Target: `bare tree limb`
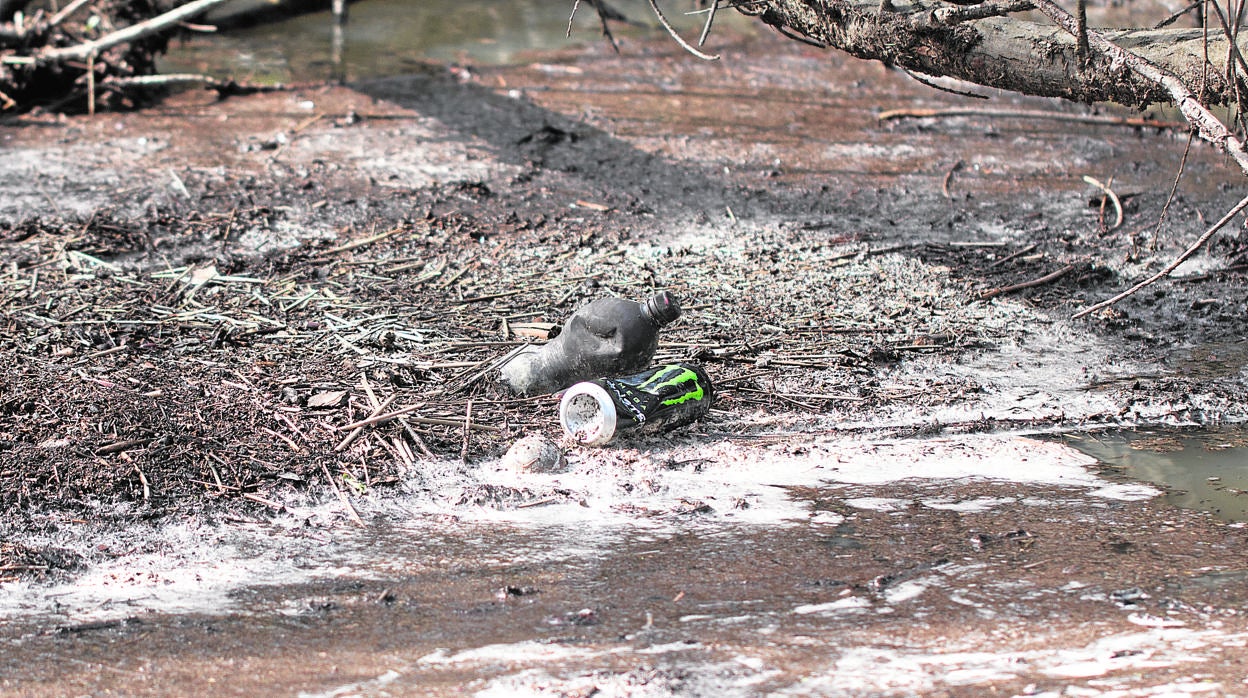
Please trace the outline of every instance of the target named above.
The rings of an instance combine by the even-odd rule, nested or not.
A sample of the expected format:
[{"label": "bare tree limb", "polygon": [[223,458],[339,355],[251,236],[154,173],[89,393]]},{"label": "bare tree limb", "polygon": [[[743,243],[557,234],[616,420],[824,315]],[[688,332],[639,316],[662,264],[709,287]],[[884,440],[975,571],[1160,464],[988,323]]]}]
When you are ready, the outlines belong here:
[{"label": "bare tree limb", "polygon": [[109,48],[120,44],[129,43],[172,27],[180,22],[191,18],[228,0],[194,0],[194,1],[153,18],[130,26],[112,33],[93,41],[89,41],[73,46],[43,50],[36,55],[38,62],[45,64],[77,60],[85,60],[92,55],[97,55]]},{"label": "bare tree limb", "polygon": [[[990,0],[977,6],[957,7],[933,0],[893,0],[897,11],[879,13],[879,0],[760,0],[746,9],[768,25],[797,34],[865,60],[876,60],[929,76],[950,77],[985,86],[1037,96],[1054,97],[1085,103],[1111,101],[1132,106],[1172,101],[1167,89],[1137,74],[1122,62],[1094,51],[1086,64],[1078,58],[1076,40],[1062,28],[999,14],[1024,9],[1025,3],[1014,0]],[[1101,30],[1100,36],[1172,73],[1194,91],[1204,73],[1206,35],[1200,28]],[[1225,79],[1226,37],[1213,32],[1208,38],[1211,65],[1206,104],[1223,104],[1234,100],[1234,89]],[[1240,50],[1248,53],[1248,44],[1236,39]]]},{"label": "bare tree limb", "polygon": [[[1244,144],[1225,127],[1218,118],[1211,113],[1177,76],[1141,57],[1120,47],[1098,32],[1088,31],[1087,36],[1091,48],[1115,62],[1124,65],[1141,77],[1164,88],[1187,120],[1199,133],[1202,137],[1232,157],[1244,173],[1248,175],[1248,154],[1244,148]],[[1043,13],[1068,32],[1074,33],[1078,31],[1077,20],[1050,0],[1033,0],[1037,9]]]}]

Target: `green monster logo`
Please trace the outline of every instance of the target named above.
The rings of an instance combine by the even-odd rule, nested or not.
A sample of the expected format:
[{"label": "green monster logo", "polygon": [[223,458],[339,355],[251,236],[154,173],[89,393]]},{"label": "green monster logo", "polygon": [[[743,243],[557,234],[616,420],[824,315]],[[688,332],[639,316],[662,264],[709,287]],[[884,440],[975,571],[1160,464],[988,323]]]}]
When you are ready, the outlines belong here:
[{"label": "green monster logo", "polygon": [[[637,387],[653,394],[672,393],[684,386],[685,392],[662,401],[661,405],[678,405],[690,400],[698,401],[704,397],[705,393],[696,373],[689,369],[682,366],[666,366]],[[657,382],[673,373],[677,374],[669,379]]]}]

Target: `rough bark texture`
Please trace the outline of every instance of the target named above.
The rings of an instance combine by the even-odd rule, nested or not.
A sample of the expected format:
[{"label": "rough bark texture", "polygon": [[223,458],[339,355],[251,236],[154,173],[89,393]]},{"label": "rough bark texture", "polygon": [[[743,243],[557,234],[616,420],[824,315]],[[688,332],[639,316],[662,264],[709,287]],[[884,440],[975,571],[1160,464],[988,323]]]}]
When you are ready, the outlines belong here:
[{"label": "rough bark texture", "polygon": [[[986,18],[951,24],[947,22],[965,10],[942,2],[895,2],[892,9],[881,12],[879,0],[764,0],[741,9],[749,14],[757,14],[762,21],[789,33],[795,33],[863,59],[878,60],[929,76],[956,78],[984,86],[1083,102],[1110,101],[1133,105],[1171,101],[1166,90],[1132,72],[1125,64],[1095,51],[1085,65],[1077,58],[1075,38],[1059,27],[1024,20],[1014,16]],[[1193,93],[1203,94],[1210,105],[1233,100],[1233,90],[1225,79],[1228,41],[1219,34],[1208,37],[1209,68],[1204,70],[1204,36],[1200,29],[1169,28],[1154,30],[1101,30],[1108,39],[1178,76]],[[999,2],[1004,8],[1006,0],[991,0],[973,9],[979,13]]]}]

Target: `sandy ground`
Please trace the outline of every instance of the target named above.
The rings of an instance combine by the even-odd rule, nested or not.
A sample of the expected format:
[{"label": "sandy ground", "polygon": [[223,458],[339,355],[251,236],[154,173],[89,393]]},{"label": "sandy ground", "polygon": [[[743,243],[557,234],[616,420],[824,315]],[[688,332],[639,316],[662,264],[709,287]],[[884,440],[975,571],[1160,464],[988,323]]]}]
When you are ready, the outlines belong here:
[{"label": "sandy ground", "polygon": [[[1238,197],[1222,159],[1197,145],[1157,251],[1148,248],[1186,140],[1174,133],[1018,119],[878,122],[882,108],[963,104],[874,65],[849,64],[777,39],[754,37],[726,46],[721,64],[699,64],[662,43],[618,56],[598,46],[509,68],[431,68],[419,75],[217,103],[191,93],[139,114],[29,119],[0,128],[4,339],[0,578],[0,689],[7,695],[214,693],[572,695],[1234,695],[1246,692],[1242,525],[1169,505],[1158,488],[1126,480],[1044,433],[1126,425],[1213,425],[1243,420],[1243,292],[1238,228],[1166,283],[1086,321],[1067,318],[1170,257]],[[702,360],[723,397],[697,426],[594,450],[563,444],[565,465],[554,474],[515,470],[501,457],[525,433],[560,440],[553,399],[515,400],[490,381],[489,362],[517,344],[510,322],[560,319],[603,292],[639,298],[660,287],[685,298],[686,316],[666,332],[659,357]],[[427,421],[344,430],[389,399]],[[1109,181],[1128,205],[1117,229],[1083,174]],[[996,105],[1076,111],[1073,107],[996,96]],[[1067,267],[1053,282],[1009,290]]]}]

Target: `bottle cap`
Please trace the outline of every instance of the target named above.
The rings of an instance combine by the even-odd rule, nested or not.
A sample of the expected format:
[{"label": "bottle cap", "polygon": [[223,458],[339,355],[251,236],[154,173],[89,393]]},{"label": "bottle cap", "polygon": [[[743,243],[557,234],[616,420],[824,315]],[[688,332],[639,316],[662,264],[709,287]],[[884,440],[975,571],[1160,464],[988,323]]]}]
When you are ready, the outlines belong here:
[{"label": "bottle cap", "polygon": [[565,391],[560,403],[560,421],[565,432],[579,443],[595,446],[607,443],[616,435],[617,414],[615,404],[607,390],[597,383],[589,382],[581,382],[572,386]]},{"label": "bottle cap", "polygon": [[677,319],[681,313],[680,305],[674,296],[667,291],[660,291],[646,301],[644,308],[645,313],[657,326],[662,327]]}]

